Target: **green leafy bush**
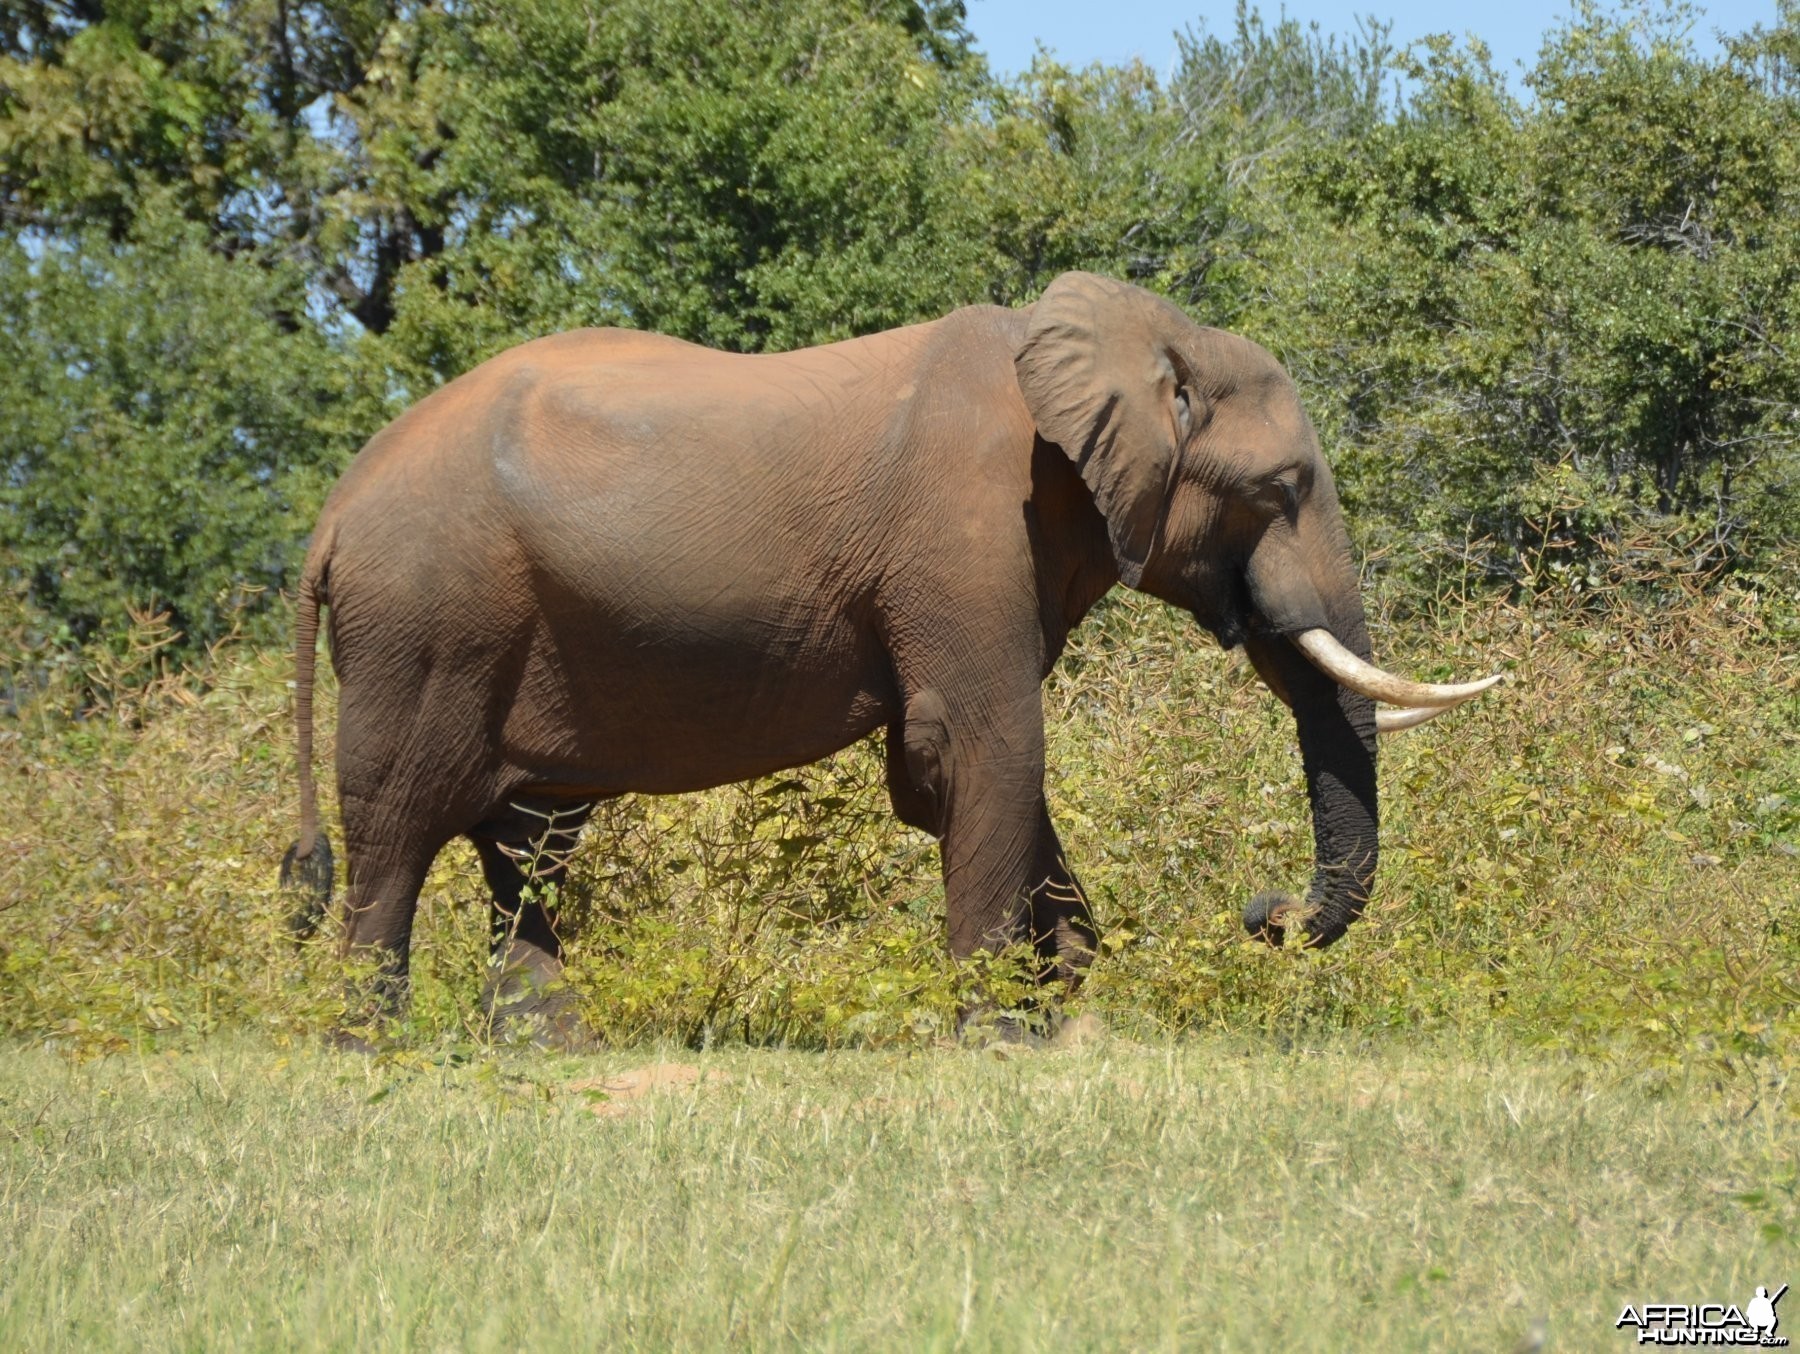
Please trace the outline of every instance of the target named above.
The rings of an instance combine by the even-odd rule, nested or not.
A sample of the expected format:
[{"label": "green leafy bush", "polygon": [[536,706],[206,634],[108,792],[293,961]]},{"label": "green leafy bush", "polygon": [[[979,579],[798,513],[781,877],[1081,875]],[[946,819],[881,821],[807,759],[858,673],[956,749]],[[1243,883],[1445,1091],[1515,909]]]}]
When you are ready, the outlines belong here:
[{"label": "green leafy bush", "polygon": [[[1522,102],[1477,49],[1461,50],[1435,39],[1405,65],[1416,87],[1393,117],[1361,136],[1317,142],[1291,161],[1288,191],[1273,205],[1298,217],[1283,248],[1264,253],[1270,307],[1255,318],[1312,393],[1312,406],[1338,448],[1350,515],[1396,566],[1475,566],[1511,580],[1547,521],[1557,537],[1588,551],[1654,520],[1665,535],[1679,522],[1701,553],[1727,560],[1766,553],[1800,528],[1793,491],[1800,465],[1800,116],[1794,60],[1800,32],[1791,9],[1777,29],[1743,37],[1716,61],[1696,55],[1678,10],[1612,17],[1589,7],[1547,39]],[[1443,550],[1471,538],[1488,542],[1480,551]],[[1573,511],[1545,513],[1546,493]]]},{"label": "green leafy bush", "polygon": [[[1376,611],[1377,650],[1392,665],[1436,677],[1503,660],[1511,681],[1486,699],[1384,744],[1385,850],[1374,906],[1330,952],[1271,951],[1243,937],[1238,911],[1252,891],[1305,878],[1312,846],[1291,721],[1240,661],[1221,655],[1174,613],[1130,594],[1114,598],[1084,627],[1048,686],[1052,812],[1099,912],[1104,950],[1077,1002],[1126,1030],[1256,1030],[1285,1037],[1325,1028],[1434,1030],[1445,1036],[1608,1052],[1639,1061],[1792,1070],[1800,965],[1800,688],[1777,657],[1795,642],[1797,595],[1694,587],[1650,608],[1544,570],[1545,587],[1519,603],[1445,601],[1400,623]],[[4,1027],[19,1035],[102,1044],[224,1024],[321,1031],[341,1016],[342,973],[328,943],[292,944],[272,875],[295,818],[284,658],[236,646],[196,677],[116,675],[119,700],[68,720],[45,701],[5,732],[20,771],[0,780],[0,813],[16,833],[5,859],[10,907],[0,945]],[[593,1025],[610,1039],[863,1044],[936,1038],[976,978],[947,960],[934,846],[890,817],[877,749],[867,744],[790,775],[698,796],[620,800],[587,830],[560,900],[573,981]],[[479,1036],[487,903],[472,852],[446,851],[427,887],[415,943],[413,1023],[421,1035]]]},{"label": "green leafy bush", "polygon": [[[1422,1028],[1787,1074],[1795,1045],[1800,719],[1793,664],[1800,469],[1800,11],[1698,56],[1679,11],[1580,12],[1549,37],[1518,98],[1475,45],[1393,52],[1379,26],[1346,43],[1242,8],[1224,35],[1191,34],[1168,80],[1138,65],[1073,70],[1047,58],[1010,84],[987,73],[955,3],[673,0],[420,7],[174,3],[84,17],[28,3],[0,32],[0,783],[0,1029],[86,1048],[232,1024],[321,1031],[341,1018],[341,970],[328,942],[294,948],[270,882],[294,814],[283,657],[258,648],[284,617],[278,595],[333,474],[393,409],[512,341],[582,323],[644,325],[734,349],[785,348],[926,318],[977,298],[1019,305],[1065,267],[1130,276],[1271,346],[1302,384],[1371,565],[1378,645],[1393,666],[1463,672],[1504,654],[1513,684],[1387,749],[1387,848],[1375,908],[1331,953],[1268,953],[1242,938],[1237,912],[1250,892],[1303,878],[1310,846],[1291,729],[1257,683],[1177,618],[1138,597],[1113,598],[1085,627],[1049,685],[1052,803],[1108,938],[1083,1002],[1121,1024],[1170,1029]],[[934,1037],[974,981],[1005,991],[1017,969],[959,973],[945,958],[934,851],[889,818],[877,754],[866,745],[789,776],[676,801],[626,801],[598,815],[560,900],[586,1014],[608,1038],[865,1043]],[[472,857],[449,850],[426,890],[411,1018],[423,1035],[477,1035],[487,910]]]}]

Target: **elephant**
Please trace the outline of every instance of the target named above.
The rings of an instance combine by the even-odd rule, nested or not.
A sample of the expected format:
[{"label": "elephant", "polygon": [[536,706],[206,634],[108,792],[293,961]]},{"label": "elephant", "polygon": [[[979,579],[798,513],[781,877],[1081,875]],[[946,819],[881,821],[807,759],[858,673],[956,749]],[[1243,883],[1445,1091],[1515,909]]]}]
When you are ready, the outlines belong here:
[{"label": "elephant", "polygon": [[493,898],[496,996],[551,1001],[562,950],[533,878],[553,876],[595,804],[621,795],[695,792],[814,761],[882,729],[893,812],[939,842],[949,949],[959,959],[1024,943],[1046,979],[1078,984],[1097,948],[1096,924],[1046,808],[1043,683],[1084,614],[1121,582],[1185,611],[1224,648],[1242,646],[1259,677],[1293,711],[1314,827],[1316,866],[1304,898],[1268,891],[1248,901],[1245,926],[1274,944],[1297,925],[1309,946],[1331,945],[1365,909],[1378,860],[1377,731],[1421,722],[1498,682],[1414,683],[1373,666],[1356,566],[1331,475],[1294,383],[1271,354],[1250,340],[1194,323],[1173,303],[1123,281],[1070,271],[1021,309],[972,305],[938,320],[779,355],[722,353],[649,332],[589,328],[522,343],[439,388],[378,433],[351,463],[323,505],[297,588],[296,705],[301,832],[283,864],[283,881],[306,890],[305,929],[321,917],[331,895],[331,846],[319,830],[311,763],[316,630],[324,607],[340,693],[336,774],[349,871],[344,946],[380,957],[391,1000],[403,1000],[415,904],[434,856],[456,836],[472,841]]}]

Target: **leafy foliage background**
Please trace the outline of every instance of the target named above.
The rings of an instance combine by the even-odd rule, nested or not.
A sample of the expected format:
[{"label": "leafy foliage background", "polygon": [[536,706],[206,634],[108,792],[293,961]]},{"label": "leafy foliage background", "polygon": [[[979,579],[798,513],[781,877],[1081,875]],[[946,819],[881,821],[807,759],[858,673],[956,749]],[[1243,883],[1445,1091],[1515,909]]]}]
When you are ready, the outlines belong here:
[{"label": "leafy foliage background", "polygon": [[1694,555],[1761,566],[1800,525],[1793,490],[1800,421],[1800,18],[1792,4],[1712,57],[1696,54],[1681,6],[1576,11],[1515,91],[1476,47],[1435,40],[1398,52],[1377,24],[1340,39],[1243,9],[1223,31],[1193,28],[1166,80],[1140,65],[1073,70],[1046,58],[1013,82],[991,76],[954,3],[901,0],[540,0],[448,6],[375,0],[72,0],[12,4],[0,20],[0,506],[0,575],[15,616],[36,638],[66,645],[117,632],[130,605],[169,607],[189,647],[228,630],[235,607],[266,608],[287,580],[324,489],[361,441],[408,401],[510,343],[583,323],[642,326],[733,349],[791,348],[932,317],[971,301],[1024,304],[1057,272],[1076,266],[1130,277],[1270,346],[1301,378],[1365,541],[1389,569],[1424,578],[1466,569],[1512,580],[1546,526],[1577,553],[1654,520]]}]

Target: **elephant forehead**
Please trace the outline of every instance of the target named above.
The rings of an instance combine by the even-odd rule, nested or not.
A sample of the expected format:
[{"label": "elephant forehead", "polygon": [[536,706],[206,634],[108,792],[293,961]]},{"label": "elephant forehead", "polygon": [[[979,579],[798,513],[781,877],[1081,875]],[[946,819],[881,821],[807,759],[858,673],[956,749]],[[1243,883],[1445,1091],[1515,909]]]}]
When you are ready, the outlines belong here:
[{"label": "elephant forehead", "polygon": [[1212,419],[1200,436],[1209,453],[1246,475],[1270,474],[1317,459],[1317,438],[1290,385],[1259,381],[1215,402]]}]

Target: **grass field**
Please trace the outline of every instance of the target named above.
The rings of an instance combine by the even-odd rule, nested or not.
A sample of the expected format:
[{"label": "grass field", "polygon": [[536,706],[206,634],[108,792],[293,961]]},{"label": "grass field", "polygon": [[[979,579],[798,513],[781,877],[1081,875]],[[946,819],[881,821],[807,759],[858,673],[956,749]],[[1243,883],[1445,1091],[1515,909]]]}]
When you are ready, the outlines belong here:
[{"label": "grass field", "polygon": [[[0,1344],[9,1349],[1050,1348],[1608,1349],[1632,1343],[1612,1322],[1628,1301],[1746,1301],[1755,1286],[1798,1278],[1795,1124],[1778,1099],[1678,1078],[1620,1074],[1586,1061],[1335,1040],[1299,1049],[1210,1037],[1149,1046],[1102,1036],[1073,1048],[1010,1053],[949,1049],[904,1052],[626,1051],[590,1059],[416,1051],[372,1058],[239,1039],[83,1062],[12,1046],[0,1066]],[[645,1091],[645,1066],[661,1066],[669,1085]]]}]

